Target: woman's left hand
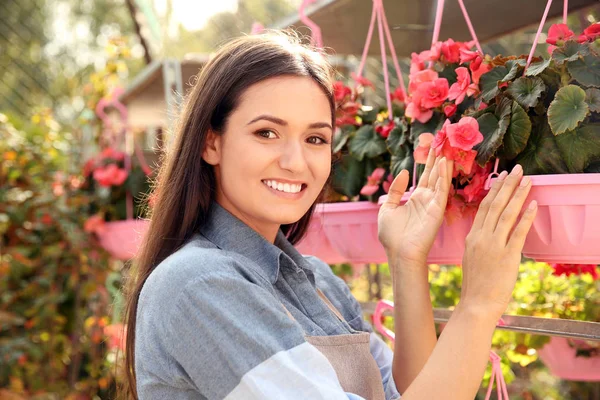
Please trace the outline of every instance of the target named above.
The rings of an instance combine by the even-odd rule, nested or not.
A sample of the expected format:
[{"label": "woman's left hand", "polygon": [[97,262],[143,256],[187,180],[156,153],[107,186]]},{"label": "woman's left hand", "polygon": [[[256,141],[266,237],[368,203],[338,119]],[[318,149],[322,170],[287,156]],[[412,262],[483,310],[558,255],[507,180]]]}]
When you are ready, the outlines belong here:
[{"label": "woman's left hand", "polygon": [[443,221],[452,177],[453,162],[442,158],[435,158],[435,151],[431,150],[428,156],[426,167],[417,186],[406,204],[400,205],[401,199],[407,188],[410,174],[404,169],[394,180],[390,188],[387,200],[381,207],[378,216],[378,236],[386,251],[388,258],[412,263],[425,264],[429,252],[433,244],[438,231]]}]

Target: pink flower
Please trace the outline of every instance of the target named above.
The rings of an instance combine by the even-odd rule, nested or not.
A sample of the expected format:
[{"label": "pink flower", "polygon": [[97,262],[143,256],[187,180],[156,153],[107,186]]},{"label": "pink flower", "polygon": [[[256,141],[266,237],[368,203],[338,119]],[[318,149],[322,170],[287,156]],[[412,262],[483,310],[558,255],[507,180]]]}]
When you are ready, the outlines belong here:
[{"label": "pink flower", "polygon": [[385,168],[376,168],[372,173],[367,179],[367,184],[361,189],[360,194],[367,196],[372,195],[378,191],[380,183],[385,173]]},{"label": "pink flower", "polygon": [[589,41],[593,41],[600,37],[600,23],[594,23],[586,28],[583,33]]},{"label": "pink flower", "polygon": [[434,140],[434,135],[430,133],[422,133],[418,138],[418,143],[419,143],[417,147],[414,151],[414,158],[416,163],[422,164],[426,164],[429,151],[431,145]]},{"label": "pink flower", "polygon": [[418,87],[418,92],[421,96],[421,104],[423,108],[430,109],[435,108],[441,106],[448,97],[448,93],[449,89],[448,81],[444,78],[439,78],[430,82],[426,82],[422,84]]},{"label": "pink flower", "polygon": [[420,93],[415,93],[412,97],[406,108],[405,115],[410,118],[415,119],[421,123],[425,123],[429,121],[433,115],[433,110],[426,108],[422,106],[422,98]]},{"label": "pink flower", "polygon": [[126,170],[120,168],[115,164],[110,164],[103,168],[99,168],[94,171],[93,176],[96,181],[102,186],[106,187],[110,187],[112,185],[118,186],[124,183],[127,178],[128,174]]},{"label": "pink flower", "polygon": [[434,138],[433,143],[432,141],[431,146],[436,152],[436,157],[441,155],[445,157],[449,160],[453,160],[453,150],[447,138],[446,128],[451,124],[450,120],[446,120],[443,126],[437,133]]},{"label": "pink flower", "polygon": [[393,121],[391,119],[387,124],[383,125],[379,125],[375,127],[376,132],[380,134],[381,137],[386,138],[389,136],[390,132],[394,129],[395,125]]},{"label": "pink flower", "polygon": [[425,63],[420,59],[418,54],[414,52],[411,55],[410,74],[411,76],[416,73],[425,69]]},{"label": "pink flower", "polygon": [[421,85],[426,82],[431,82],[435,80],[439,77],[437,72],[429,69],[424,70],[413,73],[410,74],[409,92],[415,93]]},{"label": "pink flower", "polygon": [[448,100],[455,100],[456,105],[461,104],[467,94],[467,91],[471,82],[470,74],[468,69],[464,67],[458,67],[455,71],[457,75],[457,81],[450,88],[448,94]]},{"label": "pink flower", "polygon": [[448,139],[452,147],[461,149],[467,151],[472,149],[476,145],[482,142],[484,138],[479,129],[478,121],[472,117],[462,117],[458,123],[454,124],[450,124],[446,127]]},{"label": "pink flower", "polygon": [[449,104],[448,104],[442,108],[444,113],[447,117],[451,117],[456,113],[457,109],[457,105],[453,103]]},{"label": "pink flower", "polygon": [[117,349],[121,351],[125,351],[126,343],[126,327],[121,323],[107,325],[103,330],[104,334],[107,338],[107,345],[109,349]]},{"label": "pink flower", "polygon": [[447,63],[458,63],[460,60],[460,50],[462,46],[461,42],[456,42],[452,39],[448,39],[447,41],[443,42],[441,47],[441,51]]},{"label": "pink flower", "polygon": [[476,69],[472,62],[470,65],[470,67],[472,74],[472,80],[474,84],[479,84],[479,80],[481,76],[482,75],[487,72],[491,70],[492,68],[489,64],[485,63],[479,63],[479,66],[478,64]]},{"label": "pink flower", "polygon": [[392,174],[390,173],[387,178],[383,183],[383,189],[385,193],[388,193],[394,178]]},{"label": "pink flower", "polygon": [[548,32],[548,37],[545,42],[552,45],[561,45],[566,40],[574,36],[574,33],[570,30],[566,24],[553,24],[550,28]]},{"label": "pink flower", "polygon": [[352,79],[359,85],[360,85],[364,87],[370,87],[374,89],[375,87],[373,83],[369,80],[368,79],[361,76],[359,76],[355,73],[351,73],[351,75]]},{"label": "pink flower", "polygon": [[461,48],[460,51],[460,64],[463,64],[467,62],[472,61],[479,57],[480,59],[478,52],[469,50],[470,49]]},{"label": "pink flower", "polygon": [[471,174],[475,159],[478,153],[476,150],[465,150],[458,148],[453,148],[452,155],[452,160],[454,160],[455,172],[461,172],[467,176]]},{"label": "pink flower", "polygon": [[553,275],[558,276],[563,275],[569,276],[573,274],[578,275],[585,273],[591,274],[594,280],[599,278],[597,266],[592,264],[552,264],[553,269],[554,267]]},{"label": "pink flower", "polygon": [[102,233],[105,229],[104,225],[105,223],[103,217],[97,214],[90,217],[85,221],[84,226],[84,231],[88,233]]}]

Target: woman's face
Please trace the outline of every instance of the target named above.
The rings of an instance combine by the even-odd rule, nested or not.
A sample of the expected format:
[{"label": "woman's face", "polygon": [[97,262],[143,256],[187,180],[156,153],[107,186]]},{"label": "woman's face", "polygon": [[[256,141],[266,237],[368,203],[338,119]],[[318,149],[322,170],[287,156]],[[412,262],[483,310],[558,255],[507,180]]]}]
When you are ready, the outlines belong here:
[{"label": "woman's face", "polygon": [[304,215],[317,198],[328,178],[331,166],[331,145],[333,132],[331,124],[331,111],[328,99],[318,84],[309,77],[286,76],[268,79],[251,86],[242,94],[237,107],[231,114],[222,135],[210,134],[202,157],[214,167],[217,184],[216,200],[223,207],[257,231],[269,240],[273,241],[280,225],[296,222]]}]

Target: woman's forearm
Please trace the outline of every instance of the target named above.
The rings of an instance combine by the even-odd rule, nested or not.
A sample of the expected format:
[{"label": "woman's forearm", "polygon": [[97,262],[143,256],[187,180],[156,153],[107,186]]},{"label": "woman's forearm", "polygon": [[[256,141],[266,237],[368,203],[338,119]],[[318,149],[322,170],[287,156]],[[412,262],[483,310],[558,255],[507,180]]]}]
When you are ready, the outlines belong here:
[{"label": "woman's forearm", "polygon": [[394,312],[395,340],[393,366],[392,370],[394,381],[400,393],[404,392],[423,368],[430,356],[436,344],[436,336],[429,287],[427,266],[423,263],[414,263],[390,260],[390,268],[392,272],[394,300]]},{"label": "woman's forearm", "polygon": [[498,317],[493,315],[484,309],[465,306],[459,303],[438,341],[436,346],[421,372],[402,395],[402,400],[436,399],[440,398],[452,400],[471,400],[475,397],[481,382],[489,356],[492,337]]}]

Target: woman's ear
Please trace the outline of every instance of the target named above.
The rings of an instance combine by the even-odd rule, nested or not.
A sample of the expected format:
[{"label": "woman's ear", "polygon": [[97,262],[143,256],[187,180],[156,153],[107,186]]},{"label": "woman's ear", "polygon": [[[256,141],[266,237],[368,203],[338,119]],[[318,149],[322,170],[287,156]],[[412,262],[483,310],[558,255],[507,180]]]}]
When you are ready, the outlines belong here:
[{"label": "woman's ear", "polygon": [[207,131],[207,136],[204,149],[202,154],[202,158],[209,164],[215,166],[219,164],[221,155],[221,135],[218,134],[211,130]]}]

